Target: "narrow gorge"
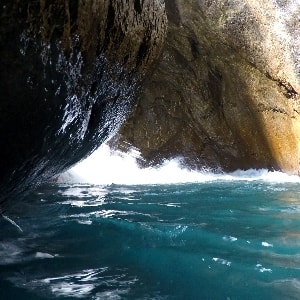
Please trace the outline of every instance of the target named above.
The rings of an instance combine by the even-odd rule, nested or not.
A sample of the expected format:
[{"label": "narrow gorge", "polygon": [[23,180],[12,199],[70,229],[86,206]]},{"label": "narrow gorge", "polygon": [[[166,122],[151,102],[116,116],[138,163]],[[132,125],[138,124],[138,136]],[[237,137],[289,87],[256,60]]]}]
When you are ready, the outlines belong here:
[{"label": "narrow gorge", "polygon": [[45,1],[6,1],[0,4],[0,70],[1,74],[0,129],[1,140],[0,189],[0,201],[3,211],[9,199],[19,196],[67,169],[86,157],[111,136],[110,144],[113,149],[125,149],[132,146],[141,150],[144,166],[156,165],[167,159],[181,156],[183,163],[193,169],[209,168],[230,171],[237,169],[264,168],[295,174],[299,173],[300,103],[300,6],[298,1],[282,0],[260,2],[256,0],[202,0],[167,0],[121,1],[113,0]]}]

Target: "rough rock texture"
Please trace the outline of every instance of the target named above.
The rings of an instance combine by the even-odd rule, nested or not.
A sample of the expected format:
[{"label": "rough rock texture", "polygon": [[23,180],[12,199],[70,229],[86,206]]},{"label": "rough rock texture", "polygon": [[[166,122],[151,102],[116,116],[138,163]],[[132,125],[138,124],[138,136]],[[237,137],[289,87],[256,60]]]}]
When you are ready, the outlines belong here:
[{"label": "rough rock texture", "polygon": [[299,98],[300,88],[300,1],[284,0],[221,0],[166,0],[166,7],[169,24],[167,38],[161,59],[153,75],[146,83],[146,88],[134,112],[117,137],[112,141],[112,145],[121,147],[124,141],[140,149],[143,156],[148,164],[158,163],[165,158],[183,156],[186,163],[193,167],[210,166],[231,170],[239,168],[260,168],[279,169],[292,173],[297,173],[299,168],[300,106]]},{"label": "rough rock texture", "polygon": [[130,1],[106,0],[66,0],[32,0],[28,1],[12,0],[5,0],[0,3],[0,179],[0,202],[5,210],[5,202],[64,170],[87,155],[119,128],[131,107],[136,91],[145,75],[150,69],[160,53],[165,36],[167,21],[165,13],[164,3],[158,0]]}]

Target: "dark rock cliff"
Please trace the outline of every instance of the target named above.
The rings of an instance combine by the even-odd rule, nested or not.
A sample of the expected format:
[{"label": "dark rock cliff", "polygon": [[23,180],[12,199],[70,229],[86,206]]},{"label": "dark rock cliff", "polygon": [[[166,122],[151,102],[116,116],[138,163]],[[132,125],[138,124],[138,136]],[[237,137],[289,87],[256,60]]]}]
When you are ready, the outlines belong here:
[{"label": "dark rock cliff", "polygon": [[300,134],[300,103],[299,99],[300,85],[300,25],[299,20],[300,6],[293,1],[265,1],[251,0],[235,1],[207,0],[203,1],[189,0],[167,0],[168,32],[162,56],[152,77],[146,81],[144,92],[133,113],[117,136],[111,143],[114,147],[122,147],[124,141],[138,148],[148,164],[155,164],[172,157],[181,156],[192,168],[206,166],[231,170],[239,168],[259,168],[278,169],[291,173],[298,173],[299,166]]},{"label": "dark rock cliff", "polygon": [[19,195],[66,169],[89,154],[120,127],[130,111],[141,85],[144,89],[129,119],[111,142],[112,147],[121,147],[125,142],[140,149],[146,164],[155,164],[169,158],[181,156],[189,166],[199,168],[205,166],[227,170],[242,168],[261,168],[278,169],[291,173],[298,173],[300,152],[300,44],[299,5],[291,0],[280,1],[238,0],[225,1],[217,0],[135,0],[129,1],[107,0],[51,0],[3,0],[0,4],[0,176],[0,202],[3,210],[10,199]]},{"label": "dark rock cliff", "polygon": [[15,197],[26,190],[32,188],[69,167],[92,152],[95,148],[117,130],[126,117],[134,101],[135,95],[145,74],[149,71],[160,53],[166,30],[167,22],[163,2],[156,0],[133,1],[103,0],[78,0],[74,1],[56,0],[50,1],[44,0],[36,1],[3,0],[0,4],[0,161],[0,202],[3,210],[11,197]]}]

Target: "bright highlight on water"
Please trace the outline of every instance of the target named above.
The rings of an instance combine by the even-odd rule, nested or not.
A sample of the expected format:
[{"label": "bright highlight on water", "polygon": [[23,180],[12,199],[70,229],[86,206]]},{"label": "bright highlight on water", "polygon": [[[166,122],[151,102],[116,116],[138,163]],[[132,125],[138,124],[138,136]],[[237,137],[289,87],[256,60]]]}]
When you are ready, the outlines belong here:
[{"label": "bright highlight on water", "polygon": [[0,299],[22,299],[26,300],[57,299],[273,299],[300,299],[300,193],[298,177],[262,170],[237,171],[231,174],[215,174],[209,171],[195,172],[180,168],[178,162],[172,161],[157,169],[139,169],[133,155],[111,153],[105,145],[91,158],[63,176],[58,183],[48,184],[31,194],[9,215],[24,232],[19,231],[8,222],[1,218],[0,257]]}]

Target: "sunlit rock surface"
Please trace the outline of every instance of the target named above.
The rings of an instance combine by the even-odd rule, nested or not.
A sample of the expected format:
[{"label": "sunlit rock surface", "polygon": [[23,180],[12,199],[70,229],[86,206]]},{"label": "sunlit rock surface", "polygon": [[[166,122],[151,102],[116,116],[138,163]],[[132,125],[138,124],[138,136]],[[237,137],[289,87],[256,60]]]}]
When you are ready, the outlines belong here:
[{"label": "sunlit rock surface", "polygon": [[126,141],[139,149],[149,164],[159,162],[163,159],[181,155],[191,167],[211,166],[231,170],[238,168],[260,168],[279,169],[292,173],[298,173],[299,161],[300,109],[299,105],[300,75],[300,0],[231,0],[227,1],[215,0],[166,0],[166,7],[169,24],[166,43],[159,63],[151,79],[146,82],[146,88],[134,112],[115,140],[119,147]]},{"label": "sunlit rock surface", "polygon": [[66,1],[62,0],[45,1],[32,1],[5,0],[0,2],[0,135],[1,139],[0,154],[0,202],[4,210],[7,201],[64,170],[90,153],[110,135],[117,130],[126,117],[131,107],[140,83],[159,55],[165,38],[167,21],[163,2],[158,0],[132,1],[105,0],[101,1],[93,0]]}]

